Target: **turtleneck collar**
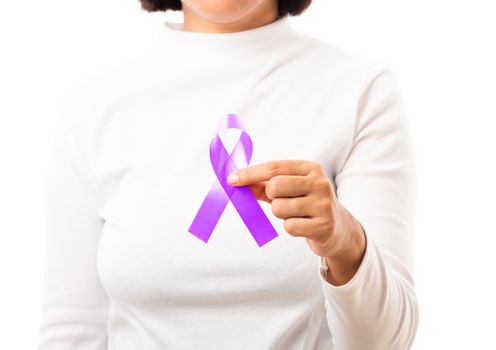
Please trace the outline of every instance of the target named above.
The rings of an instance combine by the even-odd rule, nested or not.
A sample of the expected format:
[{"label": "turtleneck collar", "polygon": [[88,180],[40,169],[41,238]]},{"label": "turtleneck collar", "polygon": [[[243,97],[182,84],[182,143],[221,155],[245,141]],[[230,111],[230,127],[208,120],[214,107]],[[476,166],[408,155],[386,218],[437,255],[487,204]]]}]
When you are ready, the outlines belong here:
[{"label": "turtleneck collar", "polygon": [[[166,21],[161,24],[158,31],[157,49],[165,51],[172,55],[179,54],[216,56],[251,55],[262,54],[276,49],[281,46],[287,41],[300,35],[291,25],[289,21],[289,16],[285,16],[265,25],[241,31],[224,33],[184,31],[183,27],[184,23],[178,23]],[[197,56],[200,58],[204,56]]]}]

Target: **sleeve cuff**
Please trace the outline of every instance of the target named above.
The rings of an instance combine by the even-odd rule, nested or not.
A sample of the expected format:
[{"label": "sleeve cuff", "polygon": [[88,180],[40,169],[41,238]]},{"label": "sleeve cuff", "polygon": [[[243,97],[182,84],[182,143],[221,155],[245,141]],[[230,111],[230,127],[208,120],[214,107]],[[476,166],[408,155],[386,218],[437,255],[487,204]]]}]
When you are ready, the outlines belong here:
[{"label": "sleeve cuff", "polygon": [[317,256],[319,260],[317,272],[318,275],[325,292],[334,293],[350,293],[356,289],[361,285],[361,282],[369,269],[370,262],[372,253],[372,249],[374,249],[374,245],[372,241],[365,231],[366,241],[366,245],[364,255],[360,265],[357,271],[353,277],[346,284],[338,286],[332,284],[326,280],[325,272],[328,268],[325,263],[325,257]]}]

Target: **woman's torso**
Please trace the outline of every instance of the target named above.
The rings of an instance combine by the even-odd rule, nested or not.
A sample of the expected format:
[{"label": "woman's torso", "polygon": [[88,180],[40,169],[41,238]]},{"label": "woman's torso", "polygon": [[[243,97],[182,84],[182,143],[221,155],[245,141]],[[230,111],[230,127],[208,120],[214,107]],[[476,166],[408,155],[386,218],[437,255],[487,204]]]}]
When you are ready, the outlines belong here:
[{"label": "woman's torso", "polygon": [[111,302],[108,324],[110,349],[322,349],[332,349],[332,339],[326,320],[324,299],[318,274],[318,258],[310,249],[304,238],[293,237],[284,231],[282,220],[273,216],[267,203],[260,204],[280,236],[262,247],[258,246],[231,203],[227,205],[209,241],[205,243],[187,231],[192,220],[216,177],[210,163],[209,146],[220,118],[231,112],[241,118],[255,146],[250,165],[277,159],[305,159],[319,162],[331,178],[339,171],[351,146],[360,76],[368,72],[357,58],[314,40],[302,38],[270,55],[222,62],[217,66],[213,57],[198,57],[198,63],[185,69],[178,57],[151,54],[118,68],[95,85],[94,97],[92,166],[97,179],[99,198],[99,213],[105,221],[98,251],[99,276]]}]

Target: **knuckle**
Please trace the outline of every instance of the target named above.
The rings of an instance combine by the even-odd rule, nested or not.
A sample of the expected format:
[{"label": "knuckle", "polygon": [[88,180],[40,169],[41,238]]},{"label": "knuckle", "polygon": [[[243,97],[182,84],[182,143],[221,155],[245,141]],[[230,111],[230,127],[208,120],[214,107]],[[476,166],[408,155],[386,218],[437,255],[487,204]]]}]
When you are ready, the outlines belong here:
[{"label": "knuckle", "polygon": [[279,201],[276,197],[275,199],[273,199],[271,204],[272,214],[273,214],[278,217],[280,217],[281,211],[281,206],[280,199]]},{"label": "knuckle", "polygon": [[318,190],[322,190],[326,191],[326,190],[330,189],[330,184],[328,179],[322,176],[318,176],[320,177],[316,177],[313,182],[314,188]]},{"label": "knuckle", "polygon": [[332,213],[333,211],[333,209],[331,201],[326,198],[327,199],[322,200],[319,205],[321,209],[324,213]]},{"label": "knuckle", "polygon": [[266,193],[268,197],[272,199],[273,198],[277,197],[277,196],[280,192],[281,184],[280,180],[277,176],[272,178],[267,182],[266,189]]},{"label": "knuckle", "polygon": [[282,201],[276,198],[277,199],[272,200],[271,207],[272,211],[275,216],[279,218],[283,218],[285,210],[284,209],[284,205]]},{"label": "knuckle", "polygon": [[324,231],[331,232],[331,230],[333,226],[332,221],[330,220],[322,220],[321,225],[324,230]]},{"label": "knuckle", "polygon": [[[329,235],[332,233],[334,225],[333,224],[332,220],[322,220],[321,224],[320,224],[323,231],[324,232],[328,233]],[[325,237],[329,237],[328,234],[327,236],[323,236]]]},{"label": "knuckle", "polygon": [[319,163],[315,162],[311,162],[310,167],[313,171],[317,171],[321,170],[321,165]]},{"label": "knuckle", "polygon": [[321,242],[324,242],[330,239],[332,235],[333,226],[331,221],[323,219],[322,219],[317,222],[316,223],[317,231],[322,232],[314,239]]},{"label": "knuckle", "polygon": [[302,212],[305,207],[306,207],[306,203],[304,203],[304,201],[299,198],[295,198],[295,199],[290,200],[291,206],[293,212],[298,213]]},{"label": "knuckle", "polygon": [[305,192],[309,192],[308,190],[309,184],[308,180],[304,177],[299,177],[295,179],[294,183],[294,187]]},{"label": "knuckle", "polygon": [[279,167],[278,163],[274,162],[268,162],[266,166],[266,170],[267,172],[271,178],[275,176],[278,173]]}]

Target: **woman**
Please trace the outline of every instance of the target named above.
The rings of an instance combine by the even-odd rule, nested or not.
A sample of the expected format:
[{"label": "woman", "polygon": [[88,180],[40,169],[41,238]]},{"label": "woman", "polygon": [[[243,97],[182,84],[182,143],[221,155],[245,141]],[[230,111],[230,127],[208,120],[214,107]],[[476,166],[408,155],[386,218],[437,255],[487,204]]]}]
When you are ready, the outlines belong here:
[{"label": "woman", "polygon": [[[302,14],[311,0],[184,1],[140,0],[148,11],[183,10],[184,23],[164,22],[150,51],[89,81],[70,93],[62,108],[47,184],[45,274],[39,349],[334,349],[408,349],[413,342],[419,318],[411,270],[415,186],[413,149],[404,106],[394,73],[381,62],[342,50],[292,29],[287,17]],[[254,144],[250,165],[234,170],[228,180],[230,188],[248,188],[264,209],[266,218],[278,234],[259,246],[232,202],[226,204],[209,239],[197,239],[190,227],[211,186],[219,184],[209,156],[210,141],[218,131],[218,121],[228,115],[236,115]],[[235,130],[223,130],[222,142],[230,153],[239,135]]]}]

